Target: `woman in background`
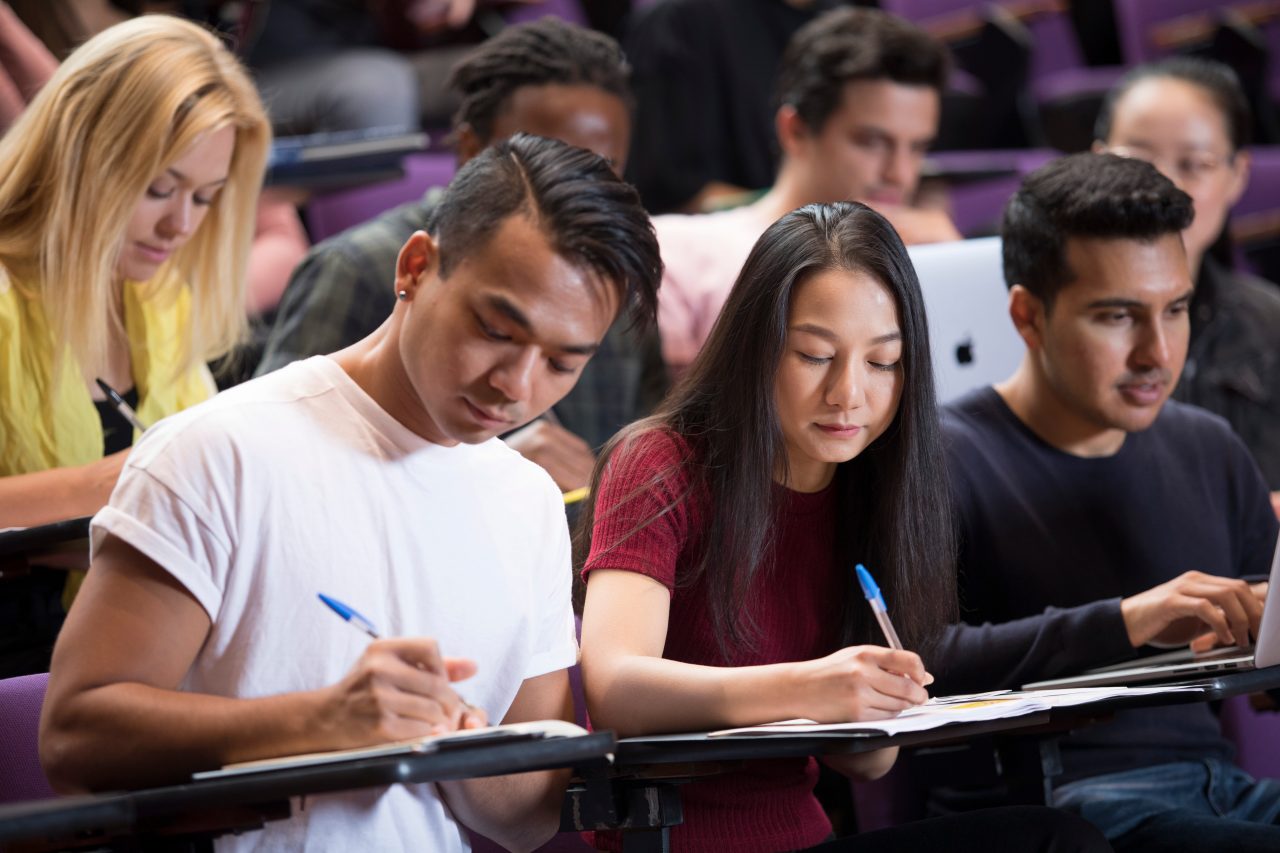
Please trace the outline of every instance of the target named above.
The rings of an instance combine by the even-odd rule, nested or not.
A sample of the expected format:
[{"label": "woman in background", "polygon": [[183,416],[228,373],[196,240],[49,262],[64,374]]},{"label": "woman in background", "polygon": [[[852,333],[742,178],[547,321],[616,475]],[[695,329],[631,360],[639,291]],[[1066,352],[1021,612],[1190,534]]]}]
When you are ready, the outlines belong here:
[{"label": "woman in background", "polygon": [[228,351],[243,335],[245,268],[254,229],[254,214],[270,140],[269,125],[254,87],[235,58],[209,32],[174,17],[146,16],[109,28],[70,54],[0,142],[0,527],[33,525],[92,513],[104,505],[135,435],[94,382],[99,378],[131,400],[146,425],[208,397],[214,388],[204,362]]},{"label": "woman in background", "polygon": [[1207,60],[1179,57],[1133,68],[1109,94],[1097,123],[1095,149],[1149,160],[1194,200],[1195,219],[1183,235],[1191,276],[1197,287],[1190,309],[1191,337],[1186,364],[1174,398],[1204,407],[1226,418],[1254,455],[1272,491],[1273,504],[1280,515],[1280,292],[1275,285],[1234,269],[1230,243],[1226,236],[1228,213],[1244,192],[1249,178],[1252,123],[1248,102],[1234,73],[1227,66]]}]

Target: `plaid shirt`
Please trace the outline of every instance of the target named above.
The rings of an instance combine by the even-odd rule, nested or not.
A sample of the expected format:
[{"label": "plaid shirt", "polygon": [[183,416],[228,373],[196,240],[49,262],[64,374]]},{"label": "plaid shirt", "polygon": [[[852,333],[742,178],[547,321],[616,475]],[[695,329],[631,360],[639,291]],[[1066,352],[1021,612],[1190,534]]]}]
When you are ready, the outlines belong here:
[{"label": "plaid shirt", "polygon": [[[371,334],[391,313],[395,303],[392,284],[398,252],[414,231],[423,229],[439,192],[434,190],[420,200],[397,207],[368,222],[341,233],[313,247],[294,272],[282,298],[256,375],[261,375],[299,359],[340,350]],[[562,425],[597,449],[623,426],[649,413],[665,392],[667,382],[656,331],[642,338],[625,330],[625,318],[611,328],[571,391],[552,410]]]}]

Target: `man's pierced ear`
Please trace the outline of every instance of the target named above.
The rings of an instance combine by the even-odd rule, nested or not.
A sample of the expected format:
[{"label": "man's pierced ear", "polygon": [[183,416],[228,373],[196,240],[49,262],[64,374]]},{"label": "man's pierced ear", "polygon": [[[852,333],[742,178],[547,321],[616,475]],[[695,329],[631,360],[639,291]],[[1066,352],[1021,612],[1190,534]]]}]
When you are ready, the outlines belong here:
[{"label": "man's pierced ear", "polygon": [[397,291],[397,299],[402,302],[407,302],[409,294],[408,294],[407,290],[402,289]]}]

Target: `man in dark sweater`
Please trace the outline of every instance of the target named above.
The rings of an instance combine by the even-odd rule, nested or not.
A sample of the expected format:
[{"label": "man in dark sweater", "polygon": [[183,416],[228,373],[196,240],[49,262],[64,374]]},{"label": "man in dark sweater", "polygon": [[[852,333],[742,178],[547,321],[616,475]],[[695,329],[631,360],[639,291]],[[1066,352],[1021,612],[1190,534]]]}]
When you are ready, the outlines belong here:
[{"label": "man in dark sweater", "polygon": [[[1028,349],[1017,372],[1004,383],[971,393],[945,409],[944,428],[960,537],[961,625],[945,636],[932,667],[944,691],[1010,687],[1132,657],[1148,645],[1247,643],[1258,630],[1265,588],[1239,579],[1268,571],[1278,529],[1265,482],[1245,447],[1220,417],[1168,400],[1186,359],[1192,286],[1180,233],[1192,217],[1190,199],[1149,165],[1108,155],[1084,154],[1061,159],[1030,176],[1006,209],[1003,226],[1005,275],[1010,287],[1010,315]],[[1253,781],[1231,763],[1232,752],[1207,704],[1192,704],[1119,713],[1113,722],[1074,732],[1061,742],[1064,773],[1054,801],[1095,822],[1119,850],[1280,850],[1280,784]]]}]

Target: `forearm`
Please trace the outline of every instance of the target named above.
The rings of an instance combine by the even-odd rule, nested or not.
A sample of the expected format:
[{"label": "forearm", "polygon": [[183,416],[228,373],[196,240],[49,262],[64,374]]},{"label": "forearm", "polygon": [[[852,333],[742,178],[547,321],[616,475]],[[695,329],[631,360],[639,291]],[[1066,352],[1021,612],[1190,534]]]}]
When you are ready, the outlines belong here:
[{"label": "forearm", "polygon": [[937,680],[933,689],[934,695],[1019,687],[1026,682],[1070,674],[1082,669],[1132,657],[1135,653],[1129,642],[1118,599],[1109,599],[1069,609],[1047,608],[1042,614],[998,624],[948,626],[935,648],[929,665]]},{"label": "forearm", "polygon": [[88,689],[46,709],[40,736],[41,760],[54,786],[63,791],[135,788],[182,781],[195,771],[212,769],[234,762],[341,748],[341,733],[326,730],[320,692],[310,691],[246,700],[160,689],[137,683],[117,683]]},{"label": "forearm", "polygon": [[52,469],[30,473],[0,477],[0,527],[30,527],[70,518],[92,515],[107,504],[127,451],[87,465]]},{"label": "forearm", "polygon": [[873,751],[851,754],[831,754],[822,756],[820,760],[827,766],[847,777],[868,781],[880,778],[890,770],[895,762],[899,752],[897,746]]},{"label": "forearm", "polygon": [[[655,657],[632,655],[597,661],[591,660],[584,644],[583,678],[594,725],[615,730],[621,736],[712,729],[753,725],[804,716],[794,704],[790,664],[743,667],[721,667],[701,666]],[[636,697],[661,697],[661,701],[642,701]]]},{"label": "forearm", "polygon": [[468,827],[512,851],[535,850],[549,840],[559,828],[561,806],[570,776],[568,769],[469,779],[440,783],[438,787],[453,814]]}]

